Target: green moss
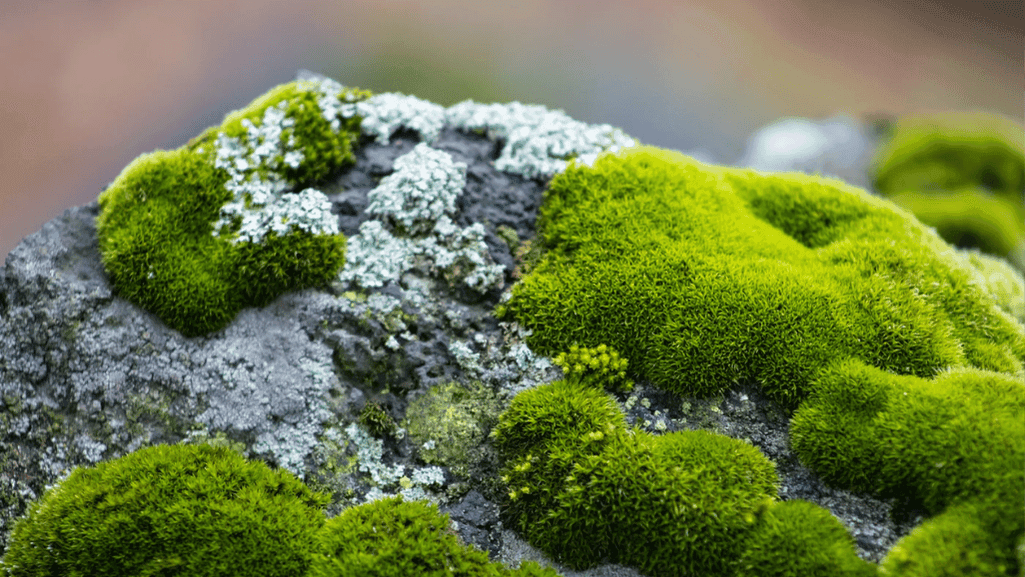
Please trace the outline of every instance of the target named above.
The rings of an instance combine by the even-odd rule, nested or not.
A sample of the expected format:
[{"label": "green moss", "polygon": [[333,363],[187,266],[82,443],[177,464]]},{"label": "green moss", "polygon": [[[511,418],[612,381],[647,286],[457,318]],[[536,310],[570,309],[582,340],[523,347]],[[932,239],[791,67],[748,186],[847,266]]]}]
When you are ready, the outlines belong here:
[{"label": "green moss", "polygon": [[376,501],[348,509],[326,523],[318,536],[318,549],[314,556],[308,577],[361,577],[454,576],[461,577],[538,576],[555,577],[555,571],[529,563],[517,570],[509,570],[499,564],[489,562],[487,553],[462,544],[450,526],[448,515],[440,514],[436,505],[418,501],[404,502],[399,496]]},{"label": "green moss", "polygon": [[575,380],[587,386],[594,386],[600,389],[627,392],[633,389],[634,382],[626,377],[626,372],[628,360],[620,356],[615,349],[603,344],[593,348],[582,348],[576,345],[571,346],[569,352],[561,353],[553,359],[554,364],[562,368],[566,380]]},{"label": "green moss", "polygon": [[[180,149],[144,154],[131,163],[99,198],[101,211],[96,223],[103,264],[118,294],[157,315],[169,326],[191,337],[221,328],[246,306],[263,306],[284,292],[327,283],[344,264],[345,238],[340,234],[316,234],[293,227],[285,234],[270,232],[258,242],[231,242],[232,227],[216,236],[214,226],[221,216],[222,207],[234,198],[226,187],[231,173],[217,162],[218,137],[244,136],[247,125],[258,126],[268,109],[283,110],[287,120],[279,138],[288,150],[302,152],[302,162],[295,163],[276,157],[243,169],[242,174],[267,180],[280,178],[296,189],[317,183],[353,161],[351,149],[359,134],[359,118],[337,119],[337,128],[324,117],[318,105],[319,91],[300,82],[280,86],[249,106],[228,116],[220,126],[212,128]],[[338,98],[353,100],[367,97],[364,91],[344,91]],[[247,207],[255,200],[246,197]]]},{"label": "green moss", "polygon": [[308,567],[316,532],[324,523],[323,509],[328,497],[314,493],[286,471],[274,470],[259,462],[249,462],[229,449],[200,445],[156,446],[142,449],[120,459],[88,468],[79,468],[30,507],[29,514],[17,523],[2,566],[6,575],[76,575],[105,576],[173,574],[204,575],[302,575]]},{"label": "green moss", "polygon": [[380,438],[393,436],[396,432],[398,428],[394,420],[380,405],[374,402],[367,402],[360,412],[358,419],[359,424],[371,434],[375,437]]},{"label": "green moss", "polygon": [[506,512],[515,528],[529,541],[573,569],[588,568],[604,561],[635,566],[648,575],[700,574],[729,576],[733,562],[741,551],[745,534],[754,526],[753,512],[776,496],[775,466],[755,448],[745,443],[705,431],[686,431],[657,436],[625,428],[624,416],[609,395],[576,382],[560,381],[518,394],[496,428],[495,443],[505,463],[502,480],[511,488]]},{"label": "green moss", "polygon": [[575,344],[585,347],[612,346],[630,360],[631,372],[663,389],[686,395],[713,397],[742,379],[759,383],[768,396],[793,410],[806,394],[809,380],[834,357],[856,357],[896,373],[930,376],[941,367],[971,365],[996,371],[1021,372],[1025,354],[1025,330],[997,310],[994,300],[976,283],[976,273],[957,263],[947,245],[902,210],[838,181],[796,174],[762,175],[751,171],[708,166],[676,153],[643,147],[600,158],[593,167],[573,166],[550,182],[538,223],[546,254],[533,272],[514,287],[511,300],[495,312],[502,318],[513,317],[534,332],[527,341],[538,353],[553,356]]},{"label": "green moss", "polygon": [[841,522],[822,507],[802,500],[772,503],[758,512],[756,525],[747,538],[736,568],[736,577],[868,577],[876,575],[877,569],[875,565],[859,558],[856,553],[853,539]]},{"label": "green moss", "polygon": [[425,463],[448,466],[457,475],[465,477],[475,461],[479,459],[481,446],[497,420],[500,404],[492,391],[479,382],[464,384],[452,382],[433,387],[424,395],[413,401],[407,409],[405,427],[413,443],[417,446],[420,459]]},{"label": "green moss", "polygon": [[881,146],[874,161],[875,186],[879,192],[915,214],[921,221],[936,228],[947,241],[962,247],[979,249],[1008,259],[1020,270],[1025,270],[1025,145],[1021,126],[1007,118],[985,113],[946,113],[902,119],[895,127],[891,138]]}]

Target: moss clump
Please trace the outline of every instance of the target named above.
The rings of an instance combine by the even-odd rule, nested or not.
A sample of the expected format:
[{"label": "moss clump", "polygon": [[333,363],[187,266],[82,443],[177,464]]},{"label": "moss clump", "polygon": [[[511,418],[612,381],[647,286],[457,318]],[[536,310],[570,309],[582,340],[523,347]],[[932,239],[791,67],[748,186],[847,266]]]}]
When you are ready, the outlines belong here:
[{"label": "moss clump", "polygon": [[629,360],[632,373],[674,393],[711,397],[743,379],[759,383],[769,397],[792,409],[806,396],[809,380],[834,358],[854,357],[896,373],[930,376],[940,367],[968,365],[1019,374],[1025,361],[1025,331],[1000,311],[972,272],[953,257],[951,248],[918,222],[889,203],[838,181],[797,174],[763,175],[747,170],[710,167],[677,153],[642,147],[599,158],[593,167],[573,166],[552,180],[541,209],[539,229],[546,253],[541,263],[513,289],[510,301],[496,311],[502,317],[513,317],[534,332],[527,341],[539,354],[555,355],[575,344],[585,347],[612,346]]},{"label": "moss clump", "polygon": [[308,577],[373,577],[442,576],[465,577],[535,576],[554,577],[556,572],[529,562],[518,570],[510,570],[499,564],[489,562],[486,552],[461,544],[450,526],[448,515],[441,515],[435,505],[418,501],[404,502],[399,496],[376,501],[348,509],[327,522],[318,536],[318,549],[314,556]]},{"label": "moss clump", "polygon": [[737,564],[736,576],[741,577],[869,577],[877,575],[877,566],[857,557],[852,537],[840,521],[825,509],[807,501],[796,500],[772,503],[759,512],[756,527],[747,538],[745,548]]},{"label": "moss clump", "polygon": [[753,511],[775,498],[776,480],[774,465],[755,448],[743,442],[704,431],[688,431],[656,436],[624,427],[623,416],[609,395],[576,382],[561,381],[519,393],[501,419],[494,438],[505,463],[503,479],[510,488],[508,512],[513,524],[527,540],[575,570],[590,567],[604,561],[635,566],[648,575],[700,574],[705,575],[730,575],[746,534],[754,525]]},{"label": "moss clump", "polygon": [[909,500],[934,516],[899,543],[891,552],[886,563],[898,575],[1001,575],[1015,564],[1014,545],[1025,533],[1021,499],[1025,489],[1025,388],[1020,377],[968,368],[950,369],[931,379],[894,375],[851,359],[822,372],[809,399],[795,414],[791,423],[791,442],[798,457],[831,484],[849,489]]},{"label": "moss clump", "polygon": [[397,431],[397,425],[388,413],[378,404],[374,402],[367,402],[360,412],[358,419],[359,424],[373,436],[379,438],[394,436]]},{"label": "moss clump", "polygon": [[79,575],[102,576],[187,574],[199,576],[260,575],[290,577],[303,574],[308,568],[316,531],[323,525],[327,496],[313,492],[287,471],[271,469],[263,463],[247,461],[229,449],[204,445],[161,445],[142,449],[124,457],[89,468],[79,468],[30,507],[29,513],[17,523],[1,567],[6,575]]},{"label": "moss clump", "polygon": [[1021,126],[1010,119],[991,114],[961,112],[904,118],[894,126],[891,138],[881,146],[874,161],[874,185],[878,191],[914,213],[921,221],[936,228],[947,241],[962,247],[979,249],[1008,259],[1021,270],[1025,270],[1025,143]]},{"label": "moss clump", "polygon": [[479,382],[464,384],[452,382],[433,387],[425,394],[412,402],[406,412],[405,427],[411,439],[419,448],[419,457],[425,463],[449,467],[457,475],[465,477],[473,464],[480,456],[481,445],[496,422],[500,407],[497,399],[492,391]]},{"label": "moss clump", "polygon": [[263,306],[284,292],[327,283],[344,264],[345,237],[338,233],[325,197],[308,188],[353,161],[351,150],[359,134],[359,117],[342,118],[341,104],[367,97],[367,93],[326,83],[298,82],[279,86],[244,109],[230,114],[220,126],[212,128],[182,148],[145,154],[134,160],[99,198],[101,211],[96,224],[103,263],[117,294],[157,315],[169,326],[190,337],[222,328],[245,306]]},{"label": "moss clump", "polygon": [[602,344],[597,347],[589,348],[573,345],[568,352],[560,354],[552,361],[563,370],[566,380],[575,380],[585,385],[614,391],[627,392],[633,389],[635,383],[626,376],[628,360],[621,357],[615,349]]}]

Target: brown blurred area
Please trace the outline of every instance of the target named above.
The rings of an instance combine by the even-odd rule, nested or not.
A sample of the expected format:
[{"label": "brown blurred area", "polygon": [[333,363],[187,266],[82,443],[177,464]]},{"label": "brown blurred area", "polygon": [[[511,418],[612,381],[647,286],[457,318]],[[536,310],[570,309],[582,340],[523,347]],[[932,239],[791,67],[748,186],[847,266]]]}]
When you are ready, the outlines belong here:
[{"label": "brown blurred area", "polygon": [[723,162],[735,161],[751,131],[785,116],[892,115],[947,109],[976,109],[1000,112],[1022,122],[1025,85],[1025,16],[1022,2],[834,0],[716,2],[651,0],[616,1],[522,0],[514,3],[388,0],[178,0],[2,1],[0,5],[0,257],[65,208],[90,202],[135,156],[159,148],[173,148],[274,85],[289,80],[303,67],[373,91],[401,91],[446,105],[465,99],[542,103],[586,122],[610,122],[645,143],[683,150],[700,150]]}]

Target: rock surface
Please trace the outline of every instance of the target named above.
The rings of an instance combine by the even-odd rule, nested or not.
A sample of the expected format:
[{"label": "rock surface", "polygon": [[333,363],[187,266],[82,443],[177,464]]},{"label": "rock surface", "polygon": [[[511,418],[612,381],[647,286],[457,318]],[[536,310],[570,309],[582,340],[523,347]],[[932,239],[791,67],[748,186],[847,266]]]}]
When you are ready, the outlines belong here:
[{"label": "rock surface", "polygon": [[[497,321],[490,312],[516,280],[517,251],[535,235],[534,223],[549,174],[508,169],[508,132],[458,129],[444,122],[429,144],[466,166],[466,185],[456,200],[451,225],[457,233],[479,223],[487,249],[484,266],[500,267],[501,275],[482,290],[468,282],[467,260],[442,264],[436,238],[406,238],[417,250],[396,264],[393,245],[369,242],[367,222],[387,231],[387,223],[369,209],[372,191],[393,171],[396,159],[413,151],[423,134],[401,128],[382,140],[379,126],[364,137],[355,165],[323,187],[351,247],[346,270],[329,288],[285,294],[265,308],[244,310],[227,328],[204,337],[184,338],[151,314],[118,297],[105,275],[95,235],[96,202],[69,210],[26,239],[10,254],[0,273],[0,550],[5,548],[13,523],[42,492],[77,466],[119,457],[145,445],[207,439],[233,444],[247,455],[290,470],[315,488],[332,492],[331,517],[350,505],[391,493],[434,499],[451,515],[461,538],[510,563],[545,557],[503,527],[498,513],[503,493],[496,476],[498,464],[487,450],[466,476],[417,461],[417,447],[403,433],[377,440],[354,424],[367,402],[377,403],[401,426],[407,405],[436,384],[478,381],[495,391],[504,406],[517,391],[560,377],[560,370],[525,347],[519,327]],[[787,446],[787,419],[755,390],[738,390],[716,400],[680,399],[640,383],[632,393],[619,395],[630,421],[654,433],[703,427],[752,442],[778,465],[781,499],[804,498],[826,507],[852,531],[862,556],[875,562],[919,520],[910,512],[895,522],[889,503],[828,488],[796,460]],[[632,568],[605,566],[565,575],[637,575]]]}]

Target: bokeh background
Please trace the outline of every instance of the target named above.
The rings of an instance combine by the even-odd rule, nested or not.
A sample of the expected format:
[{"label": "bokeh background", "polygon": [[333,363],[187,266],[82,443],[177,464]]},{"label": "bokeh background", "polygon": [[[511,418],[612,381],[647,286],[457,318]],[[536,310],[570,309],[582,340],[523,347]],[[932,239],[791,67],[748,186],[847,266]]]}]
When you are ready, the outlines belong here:
[{"label": "bokeh background", "polygon": [[693,1],[522,0],[514,2],[435,0],[94,0],[90,1],[0,0],[0,259],[23,238],[69,207],[90,202],[137,154],[176,147],[274,85],[291,80],[302,67],[375,92],[399,91],[447,105],[463,100],[537,103],[564,110],[579,121],[614,124],[645,143],[701,154],[724,164],[737,161],[751,133],[776,119],[794,116],[821,118],[840,113],[862,118],[951,109],[986,109],[1022,121],[1025,89],[1025,3],[1018,1],[895,0]]}]

